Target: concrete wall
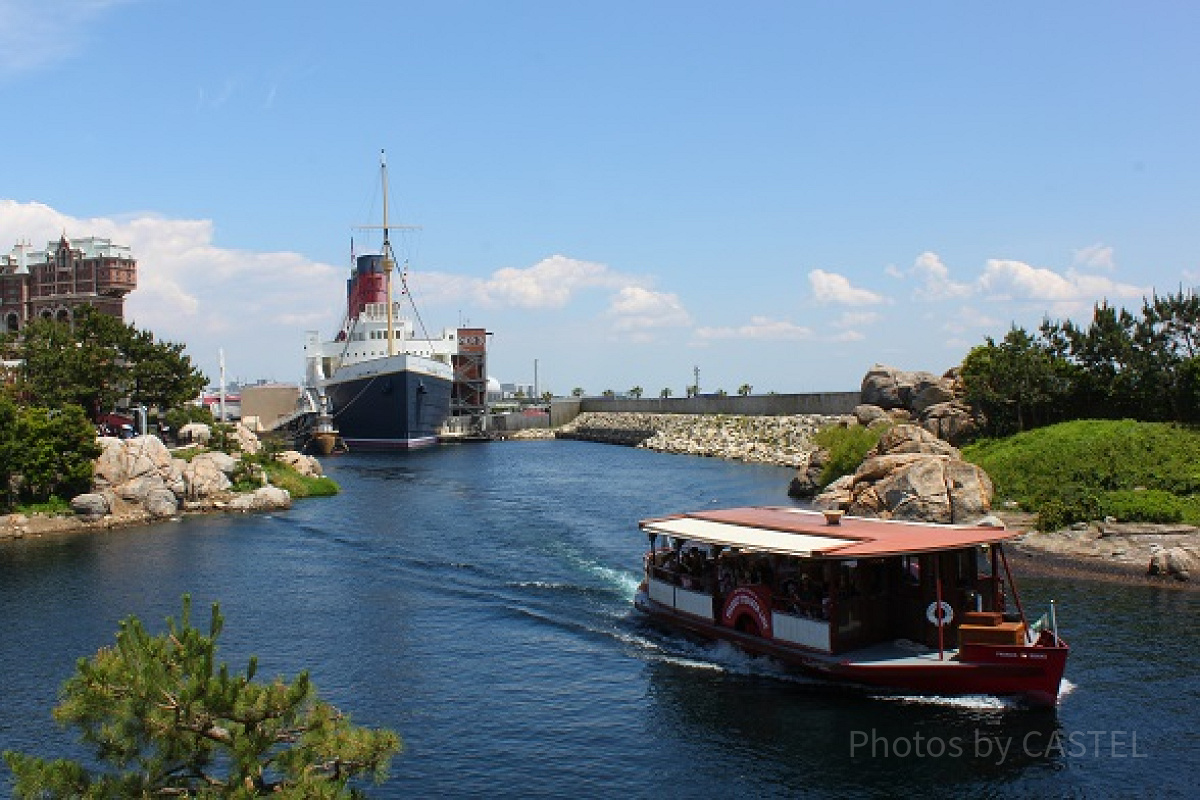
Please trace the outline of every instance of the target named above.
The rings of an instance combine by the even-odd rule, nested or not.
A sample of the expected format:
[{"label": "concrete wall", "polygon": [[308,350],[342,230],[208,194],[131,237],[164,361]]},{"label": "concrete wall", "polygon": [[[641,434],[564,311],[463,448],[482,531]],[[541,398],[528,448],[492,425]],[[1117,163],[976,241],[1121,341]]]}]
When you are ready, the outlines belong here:
[{"label": "concrete wall", "polygon": [[737,395],[704,395],[688,398],[613,398],[599,397],[556,399],[552,402],[551,425],[557,427],[570,421],[583,412],[619,412],[685,414],[715,414],[761,416],[786,416],[808,414],[834,415],[851,413],[860,400],[859,391],[800,394],[753,395],[744,397]]},{"label": "concrete wall", "polygon": [[301,388],[295,385],[277,384],[246,386],[241,391],[241,416],[246,417],[257,417],[263,428],[270,428],[276,420],[295,411]]},{"label": "concrete wall", "polygon": [[513,432],[533,428],[547,428],[551,426],[551,415],[542,414],[538,415],[527,415],[517,412],[512,413],[490,415],[488,426],[490,430],[497,432]]}]

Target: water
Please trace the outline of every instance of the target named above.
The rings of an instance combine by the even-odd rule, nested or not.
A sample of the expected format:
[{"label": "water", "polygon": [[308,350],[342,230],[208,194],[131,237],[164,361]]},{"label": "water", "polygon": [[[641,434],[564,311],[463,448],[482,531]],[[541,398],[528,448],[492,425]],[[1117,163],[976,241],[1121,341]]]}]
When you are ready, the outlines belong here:
[{"label": "water", "polygon": [[1200,749],[1197,720],[1200,594],[1027,576],[1021,583],[1023,602],[1038,614],[1051,597],[1059,601],[1060,625],[1074,647],[1058,712],[1034,712],[994,698],[901,698],[872,695],[811,681],[722,645],[699,644],[652,628],[630,610],[644,544],[637,519],[686,509],[739,504],[784,504],[792,471],[578,442],[550,441],[455,446],[400,456],[348,456],[325,460],[328,471],[344,488],[337,498],[302,501],[289,512],[270,516],[208,517],[101,535],[0,544],[0,676],[0,746],[45,755],[80,755],[72,731],[58,730],[48,715],[77,658],[111,642],[119,620],[134,613],[157,632],[189,591],[202,623],[209,603],[219,601],[227,619],[221,654],[236,669],[257,653],[263,678],[309,670],[322,695],[361,723],[396,728],[407,744],[375,797],[996,797],[1190,797]]}]

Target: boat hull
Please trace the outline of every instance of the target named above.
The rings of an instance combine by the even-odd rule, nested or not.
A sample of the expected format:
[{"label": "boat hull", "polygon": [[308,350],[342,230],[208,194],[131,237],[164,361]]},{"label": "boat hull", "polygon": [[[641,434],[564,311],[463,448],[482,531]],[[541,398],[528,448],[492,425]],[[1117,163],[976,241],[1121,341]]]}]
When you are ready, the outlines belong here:
[{"label": "boat hull", "polygon": [[449,413],[453,380],[443,376],[407,369],[401,369],[326,381],[323,386],[334,422],[342,440],[352,452],[409,450],[437,444],[439,432]]},{"label": "boat hull", "polygon": [[917,654],[881,654],[878,649],[832,654],[746,632],[671,608],[653,600],[643,586],[635,598],[635,607],[666,628],[686,631],[706,639],[726,641],[750,653],[769,656],[785,664],[833,680],[905,694],[1016,696],[1032,707],[1053,707],[1057,704],[1059,689],[1069,650],[1064,643],[1055,644],[1046,640],[1047,634],[1035,645],[970,645],[940,657],[936,651]]}]

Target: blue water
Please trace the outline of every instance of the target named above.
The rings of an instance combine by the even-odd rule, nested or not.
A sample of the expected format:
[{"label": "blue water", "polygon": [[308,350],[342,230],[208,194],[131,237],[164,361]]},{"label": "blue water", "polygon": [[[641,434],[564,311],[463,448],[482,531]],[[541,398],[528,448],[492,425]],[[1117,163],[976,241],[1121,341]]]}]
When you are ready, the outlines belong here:
[{"label": "blue water", "polygon": [[790,470],[578,442],[550,441],[451,446],[406,455],[337,457],[324,463],[344,491],[336,498],[301,501],[291,511],[267,516],[206,517],[99,535],[0,543],[0,748],[57,756],[81,754],[72,731],[58,729],[48,715],[76,660],[111,642],[119,620],[134,613],[157,632],[189,591],[202,621],[214,600],[227,616],[221,656],[237,669],[257,653],[262,677],[309,670],[322,695],[362,724],[394,727],[407,744],[386,784],[369,790],[376,797],[1116,797],[1191,797],[1200,757],[1199,593],[1025,576],[1021,597],[1031,611],[1057,599],[1061,629],[1073,646],[1065,694],[1056,713],[1032,711],[992,698],[901,698],[877,696],[808,680],[767,661],[658,631],[630,611],[645,541],[635,525],[639,518],[706,506],[785,503]]}]

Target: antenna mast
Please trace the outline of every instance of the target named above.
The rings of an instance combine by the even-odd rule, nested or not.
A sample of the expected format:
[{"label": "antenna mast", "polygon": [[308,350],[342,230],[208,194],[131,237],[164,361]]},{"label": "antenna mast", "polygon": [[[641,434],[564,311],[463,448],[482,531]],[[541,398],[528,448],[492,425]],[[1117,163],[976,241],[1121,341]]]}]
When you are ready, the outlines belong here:
[{"label": "antenna mast", "polygon": [[387,168],[385,151],[381,149],[381,169],[383,222],[382,227],[383,232],[382,263],[385,275],[387,310],[387,324],[388,356],[395,356],[395,343],[393,313],[392,284],[392,272],[394,268],[394,262],[389,237]]}]

